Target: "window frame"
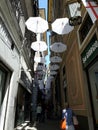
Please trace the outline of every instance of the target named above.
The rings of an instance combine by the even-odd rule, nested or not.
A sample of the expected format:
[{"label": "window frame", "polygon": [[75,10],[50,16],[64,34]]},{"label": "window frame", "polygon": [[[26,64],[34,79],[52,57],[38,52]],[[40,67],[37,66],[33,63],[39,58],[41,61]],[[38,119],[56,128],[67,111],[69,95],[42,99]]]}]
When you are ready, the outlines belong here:
[{"label": "window frame", "polygon": [[[81,54],[83,50],[82,50],[84,46],[86,46],[88,42],[86,41],[91,39],[89,38],[93,36],[92,35],[96,32],[96,29],[94,29],[95,24],[92,24],[92,26],[85,38],[81,43],[79,32],[79,31],[83,25],[84,24],[81,24],[78,29],[77,32],[78,43],[80,52]],[[82,17],[83,20],[81,21],[85,21],[85,17],[86,18],[88,13],[86,11],[83,18]],[[94,32],[94,30],[95,30],[95,31]]]},{"label": "window frame", "polygon": [[[3,87],[4,87],[3,90],[3,95],[1,95],[0,108],[1,111],[1,108],[4,98],[8,85],[10,81],[11,75],[11,71],[3,64],[4,63],[0,61],[0,70],[5,73],[5,75]],[[2,94],[2,89],[1,92]],[[2,78],[1,79],[2,81]],[[0,85],[0,87],[1,87],[1,86]]]}]

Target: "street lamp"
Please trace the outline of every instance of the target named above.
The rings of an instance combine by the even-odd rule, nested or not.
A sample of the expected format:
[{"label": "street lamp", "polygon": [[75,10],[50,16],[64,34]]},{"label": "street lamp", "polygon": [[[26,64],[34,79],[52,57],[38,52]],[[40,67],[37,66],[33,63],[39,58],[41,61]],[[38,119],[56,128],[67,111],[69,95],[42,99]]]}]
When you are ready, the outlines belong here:
[{"label": "street lamp", "polygon": [[67,6],[67,10],[69,19],[69,23],[71,26],[75,26],[81,24],[82,20],[81,13],[81,4],[80,0],[72,0],[74,1],[71,0],[69,1],[68,1],[66,5],[67,5],[66,8]]}]

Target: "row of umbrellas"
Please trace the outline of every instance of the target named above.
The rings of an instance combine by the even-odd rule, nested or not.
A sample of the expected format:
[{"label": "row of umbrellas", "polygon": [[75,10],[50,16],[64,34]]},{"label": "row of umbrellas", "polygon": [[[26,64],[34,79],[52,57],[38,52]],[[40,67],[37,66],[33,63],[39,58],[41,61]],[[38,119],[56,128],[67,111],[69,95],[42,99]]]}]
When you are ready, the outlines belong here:
[{"label": "row of umbrellas", "polygon": [[[40,39],[38,37],[40,33],[43,33],[48,30],[48,22],[42,18],[40,17],[30,17],[25,23],[28,29],[29,30],[37,34],[37,41],[36,41],[31,44],[31,47],[35,52],[36,50],[35,54],[34,61],[38,63],[44,63],[45,61],[44,57],[40,57],[40,53],[38,52],[41,52],[46,51],[48,47],[47,46],[46,42],[42,41],[40,41]],[[60,18],[58,19],[57,19],[53,22],[51,26],[52,26],[52,31],[53,31],[60,35],[67,34],[71,31],[72,31],[74,27],[69,25],[69,21],[68,18]],[[57,53],[61,53],[65,51],[67,48],[67,46],[61,42],[57,42],[53,43],[50,47],[50,50]],[[59,69],[59,65],[57,64],[52,64],[54,65],[50,65],[50,76],[51,77],[53,78],[53,76],[51,76],[51,75],[55,75],[57,74],[56,70]],[[53,63],[58,63],[62,62],[62,58],[58,56],[54,56],[50,58],[50,61]],[[40,70],[46,69],[42,66],[37,66],[37,70],[38,70],[40,74],[43,74],[43,71]]]},{"label": "row of umbrellas", "polygon": [[[48,28],[48,22],[42,18],[40,17],[30,17],[25,23],[28,29],[33,32],[37,34],[38,35],[40,33],[44,33]],[[67,34],[71,31],[72,31],[74,27],[69,25],[68,18],[58,18],[60,19],[56,19],[52,24],[52,30],[57,33],[63,35],[63,34]],[[43,41],[38,40],[36,41],[31,44],[31,48],[35,51],[42,51],[40,52],[47,50],[47,44]],[[66,50],[66,45],[60,42],[56,43],[55,43],[51,46],[50,47],[51,50],[55,52],[62,52]]]},{"label": "row of umbrellas", "polygon": [[[44,33],[48,28],[48,22],[42,18],[40,17],[31,17],[26,21],[25,25],[26,23],[27,28],[31,31],[35,33]],[[55,20],[52,24],[52,30],[57,33],[61,35],[66,34],[67,34],[71,31],[72,31],[74,27],[69,25],[69,20],[66,16],[66,18],[59,18]]]}]

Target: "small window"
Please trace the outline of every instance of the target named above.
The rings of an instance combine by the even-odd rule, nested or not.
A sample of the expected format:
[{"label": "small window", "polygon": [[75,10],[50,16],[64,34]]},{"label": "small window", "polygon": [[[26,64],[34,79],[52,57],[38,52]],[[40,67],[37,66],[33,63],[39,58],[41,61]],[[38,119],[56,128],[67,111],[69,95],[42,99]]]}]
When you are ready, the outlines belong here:
[{"label": "small window", "polygon": [[7,77],[7,72],[0,64],[0,109],[4,98],[5,92],[5,85]]},{"label": "small window", "polygon": [[89,15],[87,13],[87,15],[83,23],[82,24],[80,29],[79,30],[80,43],[81,45],[89,32],[93,24],[93,23]]}]

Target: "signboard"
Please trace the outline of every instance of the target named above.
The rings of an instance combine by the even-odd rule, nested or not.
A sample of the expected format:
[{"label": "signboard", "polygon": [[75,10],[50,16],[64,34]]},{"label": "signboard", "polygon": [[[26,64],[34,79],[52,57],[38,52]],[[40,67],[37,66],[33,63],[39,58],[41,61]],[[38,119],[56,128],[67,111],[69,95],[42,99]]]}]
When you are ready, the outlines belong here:
[{"label": "signboard", "polygon": [[95,34],[85,49],[81,55],[83,64],[85,68],[98,54],[98,41],[96,36]]},{"label": "signboard", "polygon": [[98,5],[95,1],[94,3],[94,0],[82,0],[83,3],[86,8],[86,9],[89,14],[91,18],[93,23],[98,19]]}]

